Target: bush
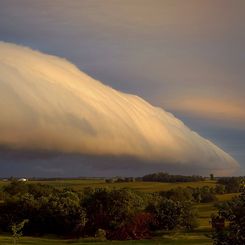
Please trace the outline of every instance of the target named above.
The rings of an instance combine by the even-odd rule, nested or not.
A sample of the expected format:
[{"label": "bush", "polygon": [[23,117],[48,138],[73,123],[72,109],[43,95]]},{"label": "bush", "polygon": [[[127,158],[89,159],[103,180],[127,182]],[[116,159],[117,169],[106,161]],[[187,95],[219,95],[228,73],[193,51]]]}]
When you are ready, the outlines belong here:
[{"label": "bush", "polygon": [[28,185],[26,183],[18,181],[19,180],[13,180],[10,184],[3,187],[3,190],[4,192],[7,196],[22,195],[28,192]]},{"label": "bush", "polygon": [[240,190],[242,178],[238,177],[225,177],[218,179],[218,184],[224,185],[225,187],[225,192],[228,193],[236,193],[240,192]]},{"label": "bush", "polygon": [[197,188],[193,189],[193,199],[197,202],[205,203],[212,202],[217,200],[217,197],[215,195],[215,191],[214,189],[207,186],[203,186],[205,187]]},{"label": "bush", "polygon": [[215,188],[215,193],[218,194],[224,194],[225,192],[225,186],[221,184],[217,184]]},{"label": "bush", "polygon": [[95,234],[95,237],[101,241],[107,240],[106,239],[106,231],[102,229],[98,229]]},{"label": "bush", "polygon": [[159,194],[164,197],[165,197],[174,201],[192,201],[193,199],[192,193],[193,193],[192,189],[190,188],[179,188],[181,187],[173,189],[172,189],[168,191],[162,192]]},{"label": "bush", "polygon": [[204,203],[212,202],[217,200],[216,195],[215,197],[216,190],[207,186],[203,186],[205,187],[197,188],[189,188],[191,187],[183,188],[178,188],[172,189],[168,191],[160,192],[160,194],[161,196],[174,201],[178,201],[183,202],[188,201],[192,201]]}]

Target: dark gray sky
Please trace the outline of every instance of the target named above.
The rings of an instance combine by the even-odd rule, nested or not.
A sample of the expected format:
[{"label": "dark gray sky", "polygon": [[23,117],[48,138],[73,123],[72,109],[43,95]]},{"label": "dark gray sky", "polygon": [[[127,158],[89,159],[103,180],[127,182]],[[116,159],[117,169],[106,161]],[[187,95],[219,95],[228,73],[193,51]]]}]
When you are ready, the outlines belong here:
[{"label": "dark gray sky", "polygon": [[[38,1],[30,0],[0,0],[0,40],[25,45],[44,52],[67,58],[85,72],[99,80],[119,90],[139,95],[153,104],[161,107],[173,113],[191,128],[215,143],[234,157],[243,167],[241,174],[245,174],[245,93],[245,47],[245,0],[188,0],[184,1],[170,0],[81,0],[42,0]],[[43,163],[39,170],[44,175],[49,168]],[[57,171],[62,175],[60,168],[52,166],[49,171]],[[0,158],[1,171],[10,172],[6,169],[11,167],[3,167]]]}]

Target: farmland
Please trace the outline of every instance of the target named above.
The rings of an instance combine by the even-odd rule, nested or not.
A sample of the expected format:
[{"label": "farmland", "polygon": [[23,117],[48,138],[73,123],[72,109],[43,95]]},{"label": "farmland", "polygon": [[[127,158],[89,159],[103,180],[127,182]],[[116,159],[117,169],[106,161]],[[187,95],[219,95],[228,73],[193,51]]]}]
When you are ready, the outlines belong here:
[{"label": "farmland", "polygon": [[[87,187],[96,188],[114,188],[118,189],[123,188],[127,188],[139,191],[148,192],[148,193],[155,192],[166,191],[174,188],[181,187],[191,187],[195,188],[204,186],[215,187],[216,183],[217,182],[209,180],[203,181],[192,182],[178,183],[169,183],[151,182],[147,182],[139,181],[133,182],[111,183],[106,183],[104,179],[67,179],[63,180],[47,180],[37,181],[35,180],[26,182],[29,183],[39,183],[53,186],[54,187],[62,189],[65,188],[72,188],[73,190],[80,191]],[[9,182],[0,181],[0,187],[5,185]]]},{"label": "farmland", "polygon": [[[137,245],[144,244],[167,244],[172,245],[195,244],[211,245],[212,243],[211,239],[206,235],[211,232],[210,219],[210,215],[218,210],[214,207],[215,202],[210,202],[208,203],[202,203],[194,205],[198,211],[198,217],[199,227],[191,232],[172,231],[171,233],[161,233],[155,234],[154,239],[149,240],[129,241],[107,241],[97,240],[94,238],[85,238],[77,240],[65,240],[54,236],[38,238],[34,237],[22,237],[19,242],[19,244],[27,244],[32,245],[41,244],[45,245],[54,244],[64,245],[62,244],[72,244],[76,245],[81,244],[96,244],[100,245],[107,244],[113,244],[117,245],[126,244],[124,245],[133,244]],[[35,184],[40,183],[53,186],[59,189],[70,188],[81,192],[85,187],[117,189],[127,188],[147,193],[165,191],[178,187],[191,187],[195,188],[204,186],[215,187],[216,183],[217,182],[208,180],[197,182],[175,183],[144,182],[139,181],[135,182],[111,183],[107,183],[102,179],[84,179],[72,180],[67,179],[63,180],[58,180],[28,181],[27,184]],[[3,245],[14,244],[10,236],[6,234],[2,234],[0,237],[0,244]],[[218,201],[223,201],[230,200],[235,194],[225,194],[221,195],[217,195]],[[0,181],[0,189],[9,182]]]},{"label": "farmland", "polygon": [[[150,244],[157,245],[163,244],[170,245],[211,245],[212,243],[209,238],[202,234],[197,232],[198,233],[180,234],[173,234],[164,236],[149,240],[131,241],[100,241],[93,239],[70,240],[64,240],[52,238],[42,238],[24,237],[20,239],[19,244],[24,245],[63,245],[67,244],[78,245],[89,245],[87,244],[96,245],[103,245],[107,244],[116,245],[146,245]],[[13,244],[12,239],[8,236],[0,236],[0,245],[8,245]]]}]

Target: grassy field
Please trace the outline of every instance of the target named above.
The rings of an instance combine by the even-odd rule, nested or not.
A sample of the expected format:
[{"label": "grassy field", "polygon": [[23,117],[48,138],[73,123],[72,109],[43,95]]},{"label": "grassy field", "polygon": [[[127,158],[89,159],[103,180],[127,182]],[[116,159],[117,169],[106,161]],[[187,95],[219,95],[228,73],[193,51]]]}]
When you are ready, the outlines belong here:
[{"label": "grassy field", "polygon": [[[159,234],[152,240],[130,241],[98,241],[93,239],[69,240],[63,240],[55,238],[43,238],[25,237],[21,238],[18,244],[35,245],[39,244],[48,245],[54,244],[60,245],[69,244],[80,245],[84,244],[99,245],[109,244],[122,245],[133,245],[154,244],[158,245],[162,244],[171,245],[211,245],[212,241],[205,234],[210,234],[211,226],[209,222],[211,214],[217,211],[214,205],[216,203],[208,203],[206,204],[199,204],[195,206],[198,210],[199,227],[194,232],[188,233],[183,233]],[[140,191],[149,192],[163,191],[178,187],[187,187],[189,186],[194,187],[211,186],[209,187],[215,186],[216,182],[212,181],[191,182],[185,183],[168,183],[146,182],[113,183],[107,184],[103,179],[89,179],[85,180],[71,180],[29,181],[26,183],[41,183],[51,185],[60,188],[68,187],[81,192],[86,187],[95,187],[118,188],[125,188],[125,187]],[[13,244],[11,237],[5,235],[0,235],[0,245],[6,245]],[[226,194],[222,195],[217,195],[218,201],[224,201],[232,199],[236,194]],[[7,182],[0,181],[0,187],[6,185]]]},{"label": "grassy field", "polygon": [[[163,237],[158,237],[150,240],[128,241],[101,241],[88,239],[74,240],[64,240],[49,238],[42,238],[24,237],[19,240],[18,244],[25,245],[36,245],[40,244],[45,245],[66,245],[64,244],[82,245],[88,244],[95,245],[102,245],[106,244],[119,245],[136,245],[153,244],[158,245],[162,244],[171,245],[212,245],[212,241],[203,234],[199,233],[189,233],[185,234],[177,233],[179,234],[166,235]],[[0,245],[8,245],[13,244],[12,239],[8,236],[0,236]]]},{"label": "grassy field", "polygon": [[[147,192],[154,192],[165,191],[173,188],[180,187],[187,187],[189,186],[194,188],[196,187],[200,187],[205,186],[214,187],[216,183],[216,181],[210,181],[210,180],[194,182],[178,183],[169,183],[149,182],[145,182],[139,181],[133,182],[111,183],[106,183],[105,180],[101,179],[90,179],[72,180],[66,179],[68,180],[56,180],[34,181],[29,181],[26,183],[38,183],[47,184],[53,186],[57,188],[71,188],[77,191],[81,191],[85,188],[88,187],[92,187],[96,188],[100,187],[105,188],[126,188]],[[0,181],[0,187],[5,185],[10,182],[8,182]]]}]

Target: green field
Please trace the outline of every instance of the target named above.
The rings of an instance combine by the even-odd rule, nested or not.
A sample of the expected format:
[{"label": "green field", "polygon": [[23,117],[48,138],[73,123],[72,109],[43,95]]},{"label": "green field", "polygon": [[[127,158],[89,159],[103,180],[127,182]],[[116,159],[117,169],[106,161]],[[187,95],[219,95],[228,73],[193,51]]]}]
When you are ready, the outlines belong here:
[{"label": "green field", "polygon": [[[105,188],[127,188],[145,192],[156,192],[169,190],[173,188],[180,187],[194,187],[192,188],[200,187],[204,186],[215,187],[216,183],[216,181],[210,181],[210,180],[194,182],[178,183],[171,183],[149,182],[145,182],[139,181],[133,182],[111,183],[106,183],[105,180],[101,179],[84,179],[72,180],[66,179],[68,180],[56,180],[34,181],[29,181],[26,183],[40,183],[49,185],[53,186],[57,188],[71,188],[77,191],[81,191],[85,188],[87,187],[98,188],[98,187]],[[9,182],[0,181],[0,187],[5,185],[9,183]]]},{"label": "green field", "polygon": [[[182,232],[167,234],[158,234],[151,240],[129,241],[99,241],[94,239],[66,240],[55,238],[42,238],[24,237],[20,239],[18,244],[34,245],[41,244],[45,245],[54,244],[60,245],[67,244],[72,244],[76,245],[81,244],[101,245],[106,244],[112,244],[119,245],[123,244],[127,245],[132,244],[138,245],[149,244],[190,245],[199,245],[197,244],[206,245],[211,245],[212,241],[205,235],[210,233],[211,229],[210,220],[210,215],[217,211],[213,203],[208,203],[206,204],[199,204],[195,206],[198,210],[199,227],[194,232],[188,233],[180,233]],[[63,188],[68,187],[81,192],[84,188],[89,187],[122,188],[129,188],[140,191],[149,192],[164,191],[178,187],[198,187],[207,186],[214,187],[216,183],[215,181],[206,181],[182,183],[169,183],[147,182],[110,183],[110,185],[101,179],[88,179],[84,180],[67,180],[33,181],[29,181],[26,183],[39,183],[51,185],[57,188]],[[13,244],[11,237],[4,235],[0,235],[0,245],[9,244]],[[237,194],[226,194],[222,195],[217,195],[219,201],[224,201],[229,200]],[[0,187],[6,185],[7,182],[0,181]]]},{"label": "green field", "polygon": [[[210,245],[212,244],[211,240],[204,235],[203,234],[195,233],[182,234],[178,233],[180,234],[175,234],[170,236],[160,237],[151,240],[129,241],[98,241],[89,239],[73,240],[63,240],[48,238],[42,238],[24,237],[19,240],[18,244],[27,245],[36,245],[40,244],[47,245],[64,245],[66,244],[81,245],[89,244],[94,245],[102,245],[106,244],[121,245],[136,245],[153,244],[158,245],[162,244],[171,245],[199,245],[197,244],[206,245]],[[8,245],[13,244],[12,239],[7,236],[0,236],[0,245]]]}]

